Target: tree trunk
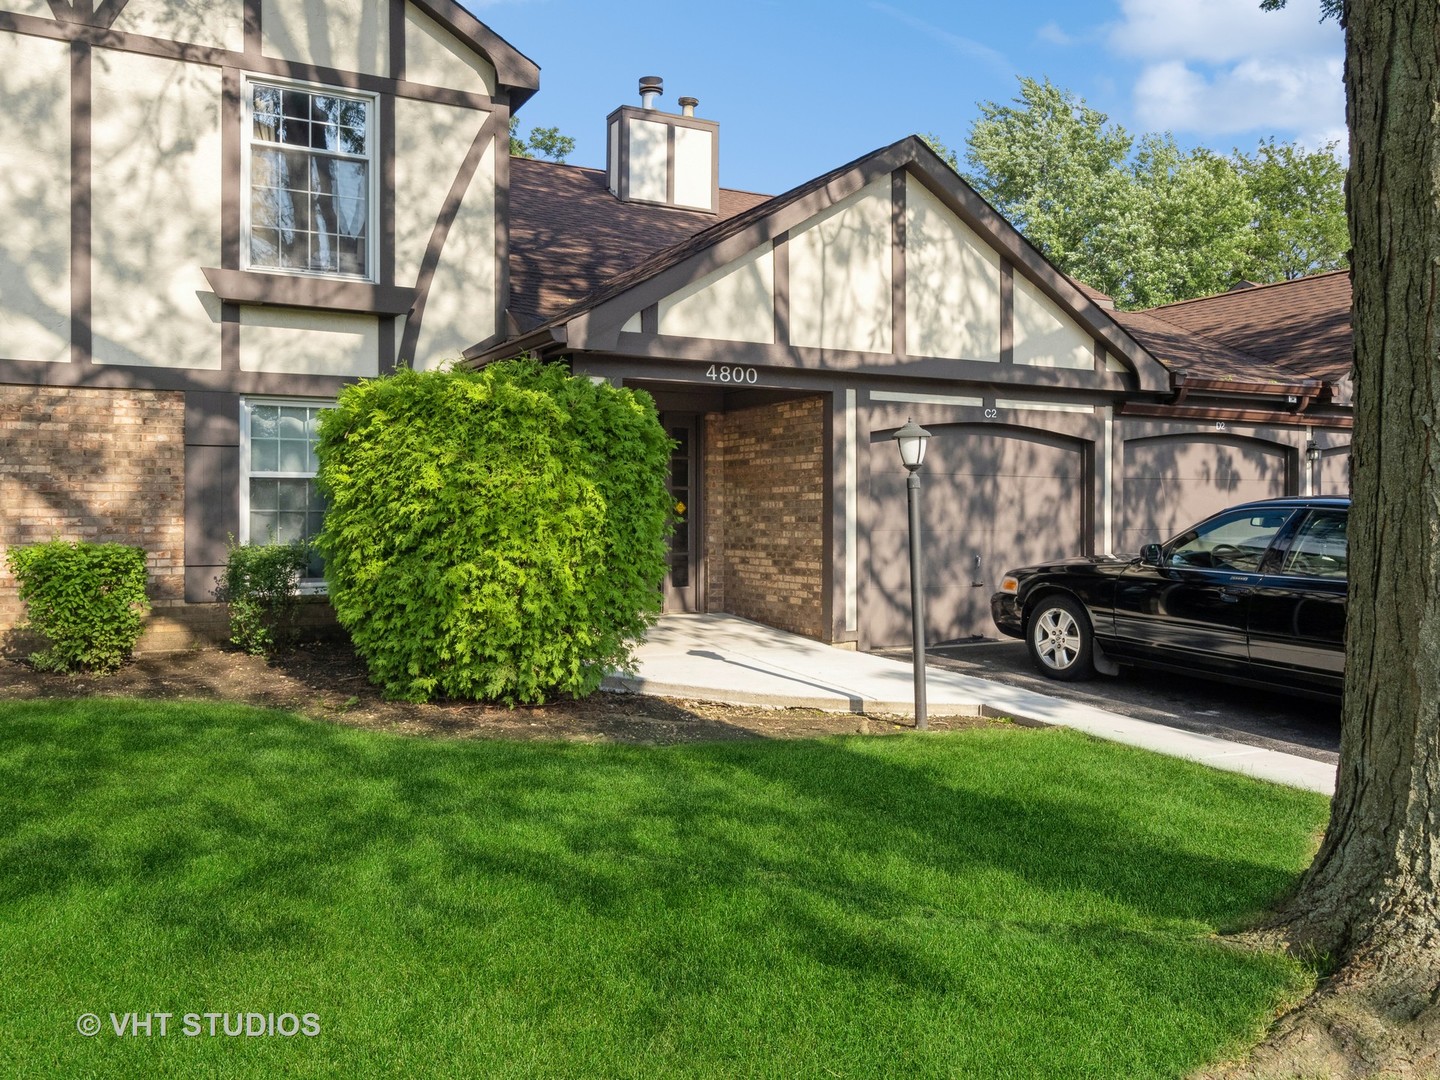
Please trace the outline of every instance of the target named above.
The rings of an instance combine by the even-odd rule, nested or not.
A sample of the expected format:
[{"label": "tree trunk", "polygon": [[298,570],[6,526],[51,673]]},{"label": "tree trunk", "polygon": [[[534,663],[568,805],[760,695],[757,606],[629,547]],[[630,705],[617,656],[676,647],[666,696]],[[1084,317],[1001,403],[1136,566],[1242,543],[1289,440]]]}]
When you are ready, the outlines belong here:
[{"label": "tree trunk", "polygon": [[1355,395],[1345,693],[1337,790],[1323,846],[1276,926],[1292,947],[1327,956],[1338,967],[1313,998],[1279,1025],[1244,1072],[1331,1075],[1440,1075],[1440,809],[1440,410],[1440,13],[1436,0],[1348,0],[1345,14],[1347,115],[1350,132],[1349,212],[1354,293]]}]

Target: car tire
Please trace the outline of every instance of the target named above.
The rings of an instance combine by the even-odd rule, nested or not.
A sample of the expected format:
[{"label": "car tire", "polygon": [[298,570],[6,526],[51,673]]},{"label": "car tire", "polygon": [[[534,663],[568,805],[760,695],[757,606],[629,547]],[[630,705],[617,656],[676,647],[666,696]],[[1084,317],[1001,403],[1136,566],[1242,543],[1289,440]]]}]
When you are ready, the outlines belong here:
[{"label": "car tire", "polygon": [[1095,672],[1093,631],[1088,616],[1080,603],[1069,596],[1056,594],[1042,598],[1034,607],[1027,622],[1026,641],[1031,658],[1038,670],[1048,678],[1063,681],[1076,681],[1091,678]]}]

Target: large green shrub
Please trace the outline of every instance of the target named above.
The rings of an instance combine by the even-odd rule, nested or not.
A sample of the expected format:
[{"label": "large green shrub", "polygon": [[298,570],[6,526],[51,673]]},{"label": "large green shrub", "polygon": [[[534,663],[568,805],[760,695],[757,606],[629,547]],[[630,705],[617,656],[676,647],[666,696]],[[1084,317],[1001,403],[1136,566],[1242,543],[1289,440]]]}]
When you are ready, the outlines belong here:
[{"label": "large green shrub", "polygon": [[630,664],[633,647],[660,609],[669,506],[665,485],[670,446],[648,395],[570,376],[560,367],[522,358],[492,365],[480,371],[402,372],[345,388],[335,409],[322,415],[318,453],[329,507],[319,545],[325,556],[331,602],[374,678],[391,697],[423,701],[439,694],[516,703],[594,691],[608,670]]},{"label": "large green shrub", "polygon": [[231,642],[249,654],[262,655],[290,642],[294,634],[299,582],[309,562],[310,546],[304,540],[286,544],[230,544],[218,597],[227,603]]},{"label": "large green shrub", "polygon": [[79,668],[110,673],[132,654],[150,607],[146,595],[146,553],[140,548],[111,543],[68,542],[57,540],[10,550],[6,563],[19,581],[19,596],[26,607],[28,626],[46,639],[48,647],[29,656],[32,664],[43,670],[67,671]]}]

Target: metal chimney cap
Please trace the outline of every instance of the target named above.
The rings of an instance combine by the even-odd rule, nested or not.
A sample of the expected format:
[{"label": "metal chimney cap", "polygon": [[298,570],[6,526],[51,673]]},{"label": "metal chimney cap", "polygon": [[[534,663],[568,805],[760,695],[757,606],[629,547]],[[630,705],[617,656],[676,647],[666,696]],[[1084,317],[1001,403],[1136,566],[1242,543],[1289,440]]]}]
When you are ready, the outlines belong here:
[{"label": "metal chimney cap", "polygon": [[663,93],[663,78],[658,76],[644,76],[639,79],[639,89],[641,93],[651,92],[656,93]]},{"label": "metal chimney cap", "polygon": [[699,105],[698,99],[692,96],[683,96],[678,99],[678,103],[682,109],[683,116],[693,116],[695,108]]}]

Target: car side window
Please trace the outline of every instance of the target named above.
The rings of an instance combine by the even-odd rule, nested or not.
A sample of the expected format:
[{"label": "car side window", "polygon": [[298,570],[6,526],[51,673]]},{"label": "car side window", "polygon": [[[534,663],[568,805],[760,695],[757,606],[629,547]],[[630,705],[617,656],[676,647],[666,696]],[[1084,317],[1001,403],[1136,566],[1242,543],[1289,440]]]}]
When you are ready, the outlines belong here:
[{"label": "car side window", "polygon": [[1280,573],[1287,575],[1346,580],[1348,575],[1348,554],[1346,530],[1349,515],[1341,510],[1315,510],[1310,513],[1297,531],[1285,557]]},{"label": "car side window", "polygon": [[1217,516],[1171,541],[1164,550],[1163,562],[1170,567],[1214,569],[1235,572],[1258,573],[1265,554],[1281,529],[1289,519],[1290,511],[1243,511]]}]

